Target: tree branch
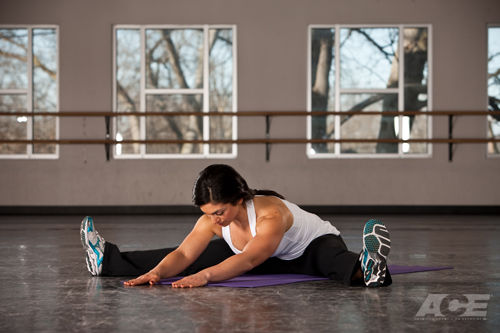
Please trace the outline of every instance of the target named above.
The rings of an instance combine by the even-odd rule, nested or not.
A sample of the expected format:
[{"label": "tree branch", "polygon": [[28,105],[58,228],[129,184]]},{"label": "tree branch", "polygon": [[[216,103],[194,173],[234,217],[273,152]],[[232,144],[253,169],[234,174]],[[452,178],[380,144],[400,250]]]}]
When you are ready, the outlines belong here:
[{"label": "tree branch", "polygon": [[124,98],[127,102],[132,108],[133,112],[137,110],[135,103],[135,102],[124,88],[119,82],[117,82],[117,86],[118,94],[124,97]]},{"label": "tree branch", "polygon": [[[367,107],[383,99],[384,98],[384,94],[379,94],[372,96],[357,104],[350,108],[348,111],[362,111]],[[341,121],[341,125],[343,124],[353,117],[352,115],[346,115]]]},{"label": "tree branch", "polygon": [[488,58],[488,62],[492,60],[494,58],[500,55],[500,52],[496,52],[498,53],[493,54],[489,57]]},{"label": "tree branch", "polygon": [[[56,72],[51,70],[44,65],[44,64],[40,62],[39,58],[35,56],[33,56],[33,65],[34,67],[38,67],[48,74],[51,78],[55,80],[57,76]],[[0,56],[2,56],[13,59],[17,59],[18,60],[26,63],[27,61],[27,57],[16,54],[4,52],[5,51],[0,50]]]},{"label": "tree branch", "polygon": [[390,63],[392,63],[391,56],[395,55],[387,52],[370,36],[365,32],[361,29],[351,29],[362,35],[372,44],[383,54]]},{"label": "tree branch", "polygon": [[488,79],[493,78],[491,77],[496,77],[500,75],[500,68],[498,68],[497,71],[496,71],[492,73],[488,73]]},{"label": "tree branch", "polygon": [[172,59],[171,64],[172,62],[172,67],[177,78],[179,82],[181,88],[188,88],[187,82],[181,68],[179,56],[171,38],[170,33],[166,30],[162,30],[163,38],[166,43],[166,49],[169,55],[170,59]]},{"label": "tree branch", "polygon": [[[149,64],[153,63],[155,59],[153,58],[153,54],[158,47],[162,42],[162,39],[159,39],[155,44],[148,52],[146,56],[147,56],[147,59],[150,59]],[[151,66],[148,67],[150,74],[150,78],[152,83],[154,87],[157,87],[158,85],[158,79],[157,75],[154,74],[151,69]]]},{"label": "tree branch", "polygon": [[3,35],[0,35],[0,39],[6,40],[8,42],[16,46],[25,50],[26,50],[26,45],[24,45],[15,41],[12,37],[18,37],[20,36],[16,36],[12,35],[11,37],[1,34]]}]

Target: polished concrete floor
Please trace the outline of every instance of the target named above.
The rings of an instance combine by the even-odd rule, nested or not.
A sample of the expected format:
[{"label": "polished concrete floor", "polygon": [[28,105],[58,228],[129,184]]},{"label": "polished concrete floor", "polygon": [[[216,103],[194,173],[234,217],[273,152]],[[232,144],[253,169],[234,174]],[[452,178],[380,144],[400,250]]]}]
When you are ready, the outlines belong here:
[{"label": "polished concrete floor", "polygon": [[[88,275],[79,238],[80,216],[0,216],[0,332],[270,332],[410,332],[500,332],[500,216],[382,216],[391,233],[392,245],[389,263],[405,265],[452,265],[455,269],[393,276],[393,286],[379,289],[347,287],[332,281],[322,281],[249,289],[223,288],[173,289],[163,286],[124,288],[120,278],[96,278]],[[96,227],[104,238],[119,245],[122,251],[175,246],[191,228],[196,216],[95,216]],[[362,248],[361,232],[366,216],[327,217],[338,227],[350,249],[357,252]],[[473,316],[466,316],[465,309],[471,309]]]}]

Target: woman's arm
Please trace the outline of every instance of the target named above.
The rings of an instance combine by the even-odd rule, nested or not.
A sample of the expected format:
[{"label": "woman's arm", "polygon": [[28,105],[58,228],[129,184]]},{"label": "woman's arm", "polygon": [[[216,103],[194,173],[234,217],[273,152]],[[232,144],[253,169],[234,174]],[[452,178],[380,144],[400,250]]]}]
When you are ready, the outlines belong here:
[{"label": "woman's arm", "polygon": [[234,255],[217,265],[205,269],[197,273],[177,281],[172,284],[173,287],[197,287],[205,285],[210,282],[226,280],[240,275],[259,265],[269,258],[276,250],[285,232],[286,227],[279,215],[262,219],[259,223],[259,227],[255,237],[250,240],[240,254]]},{"label": "woman's arm", "polygon": [[175,276],[184,270],[196,260],[206,248],[208,244],[214,235],[210,221],[210,218],[204,215],[197,222],[193,229],[177,249],[168,254],[158,265],[149,272],[134,279],[128,281],[123,284],[129,286],[133,286],[147,283],[152,284],[158,283],[160,279]]}]

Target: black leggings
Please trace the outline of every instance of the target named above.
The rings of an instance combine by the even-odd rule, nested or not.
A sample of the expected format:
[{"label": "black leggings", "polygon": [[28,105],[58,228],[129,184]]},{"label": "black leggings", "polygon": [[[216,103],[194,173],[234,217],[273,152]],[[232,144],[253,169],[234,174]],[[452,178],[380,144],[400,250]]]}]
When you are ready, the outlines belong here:
[{"label": "black leggings", "polygon": [[[340,281],[347,285],[360,284],[362,281],[352,281],[353,274],[360,268],[359,255],[349,251],[341,237],[331,234],[326,234],[312,241],[301,256],[292,260],[282,260],[273,256],[247,273],[252,274],[305,274],[328,277],[333,280]],[[102,276],[136,276],[144,274],[152,269],[168,254],[177,248],[172,248],[142,251],[120,252],[116,245],[106,241],[103,261]],[[195,262],[182,272],[179,276],[191,275],[211,266],[218,264],[234,254],[226,242],[221,238],[210,242],[208,246]],[[392,281],[388,271],[383,285],[390,285]]]}]

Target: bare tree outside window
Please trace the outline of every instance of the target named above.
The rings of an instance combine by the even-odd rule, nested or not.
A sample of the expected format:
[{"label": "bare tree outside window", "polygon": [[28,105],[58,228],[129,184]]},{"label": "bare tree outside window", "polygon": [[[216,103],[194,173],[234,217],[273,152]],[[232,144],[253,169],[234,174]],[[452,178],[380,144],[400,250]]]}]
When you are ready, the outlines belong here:
[{"label": "bare tree outside window", "polygon": [[[500,27],[489,27],[488,30],[488,110],[493,111],[500,111]],[[496,115],[494,116],[488,116],[488,138],[493,138],[500,139],[500,116]],[[496,155],[500,155],[500,143],[488,143],[488,154]]]},{"label": "bare tree outside window", "polygon": [[[116,110],[120,112],[139,112],[141,107],[140,103],[141,83],[141,35],[139,29],[120,29],[116,31],[116,52],[115,56],[116,66]],[[140,127],[140,117],[132,116],[122,116],[116,118],[116,140],[141,140]],[[140,154],[140,144],[129,144],[125,145],[119,144],[115,147],[117,155],[126,154]]]},{"label": "bare tree outside window", "polygon": [[[33,109],[36,116],[36,111],[49,112],[56,112],[58,107],[57,84],[57,41],[56,34],[54,29],[33,29],[33,66],[32,70],[33,100]],[[33,139],[46,139],[48,140],[56,139],[56,135],[57,117],[35,116],[33,122]],[[42,145],[34,145],[33,152],[37,154],[54,154],[56,151],[56,145],[51,145],[46,144]]]},{"label": "bare tree outside window", "polygon": [[[233,139],[233,117],[212,117],[206,121],[202,116],[203,112],[226,112],[234,110],[233,90],[234,74],[233,60],[234,54],[232,28],[126,28],[117,27],[116,32],[116,105],[117,111],[199,112],[200,116],[193,115],[181,116],[149,117],[145,119],[125,116],[117,119],[115,136],[118,141],[129,139],[167,139],[180,140]],[[166,156],[220,154],[233,154],[233,145],[210,145],[185,143],[176,145],[170,144],[147,144],[141,152],[141,145],[117,145],[115,155],[130,155],[137,154]]]},{"label": "bare tree outside window", "polygon": [[[27,90],[28,84],[27,65],[28,29],[2,29],[0,32],[0,88],[2,92],[0,95],[0,108],[2,111],[23,112],[27,111],[27,93],[15,93],[18,89]],[[0,119],[0,134],[2,139],[27,139],[27,118],[3,116]],[[0,144],[0,154],[26,154],[27,150],[25,145],[15,144]]]},{"label": "bare tree outside window", "polygon": [[[27,139],[27,124],[28,119],[27,117],[7,116],[0,116],[0,135],[2,139],[10,140],[21,139]],[[27,100],[25,95],[14,95],[2,94],[0,97],[0,110],[8,112],[27,112],[26,108]],[[27,149],[26,145],[20,144],[5,144],[0,144],[0,154],[27,154]]]},{"label": "bare tree outside window", "polygon": [[[57,33],[55,28],[31,27],[33,28],[0,28],[0,110],[8,112],[33,112],[33,117],[4,116],[0,117],[0,138],[5,139],[55,139],[57,130],[57,118],[36,116],[36,112],[58,112],[58,89],[57,85],[58,61]],[[7,155],[56,155],[56,145],[39,145],[29,146],[22,144],[1,144],[0,149],[0,154]]]},{"label": "bare tree outside window", "polygon": [[[383,27],[365,28],[337,26],[333,28],[311,28],[311,111],[370,111],[381,112],[378,116],[314,116],[311,120],[311,137],[330,139],[396,139],[427,138],[429,133],[427,127],[428,120],[425,112],[428,108],[427,88],[428,72],[428,27]],[[344,143],[340,145],[330,144],[311,144],[312,154],[426,154],[428,150],[427,144],[365,143]],[[422,115],[408,117],[384,115],[384,111],[396,111],[404,109],[410,111],[422,111]]]},{"label": "bare tree outside window", "polygon": [[[335,57],[335,29],[313,29],[311,39],[311,104],[311,111],[335,111],[335,67],[334,63]],[[331,116],[315,116],[311,118],[312,130],[312,139],[333,139],[335,130],[335,117]],[[313,149],[318,153],[325,153],[334,151],[334,144],[317,143],[319,144],[313,144]]]},{"label": "bare tree outside window", "polygon": [[[146,87],[150,89],[199,89],[203,87],[203,64],[204,46],[203,29],[146,29]],[[179,117],[170,117],[154,117],[146,119],[146,139],[181,139],[190,140],[203,139],[203,126],[202,117],[193,116]],[[184,94],[180,95],[160,94],[146,96],[146,111],[175,111],[202,112],[202,99],[200,94]],[[181,144],[176,146],[172,145],[147,145],[146,153],[167,153],[198,154],[202,153],[202,146],[198,144]]]},{"label": "bare tree outside window", "polygon": [[[233,94],[234,72],[233,49],[233,29],[209,29],[209,43],[210,47],[209,54],[209,110],[212,112],[229,112],[233,111],[234,98]],[[227,116],[210,117],[210,139],[224,139],[228,140],[232,139],[233,131],[233,117]],[[210,153],[217,154],[232,154],[232,144],[210,144]]]}]

